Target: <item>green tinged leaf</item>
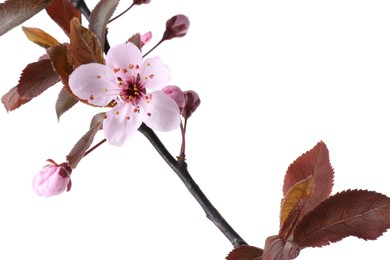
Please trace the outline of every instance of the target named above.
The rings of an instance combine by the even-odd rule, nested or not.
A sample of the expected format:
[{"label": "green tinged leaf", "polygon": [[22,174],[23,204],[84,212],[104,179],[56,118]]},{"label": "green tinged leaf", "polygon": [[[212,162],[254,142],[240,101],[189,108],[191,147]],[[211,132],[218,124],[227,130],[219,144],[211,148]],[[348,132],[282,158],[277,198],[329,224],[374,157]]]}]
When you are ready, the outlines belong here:
[{"label": "green tinged leaf", "polygon": [[57,23],[68,36],[70,33],[70,24],[71,20],[75,17],[79,19],[81,22],[81,15],[79,11],[75,8],[73,6],[69,0],[53,0],[50,5],[46,6],[46,10],[51,19]]},{"label": "green tinged leaf", "polygon": [[36,28],[26,27],[22,27],[23,32],[25,33],[29,40],[44,48],[48,48],[52,46],[60,44],[57,40],[47,33],[40,29]]},{"label": "green tinged leaf", "polygon": [[72,107],[79,101],[71,95],[63,88],[60,92],[56,103],[56,109],[57,119],[60,120],[60,117],[67,111]]},{"label": "green tinged leaf", "polygon": [[89,28],[97,37],[99,41],[100,45],[103,49],[105,43],[106,29],[109,20],[113,14],[119,2],[119,0],[100,0],[100,1],[92,11],[91,14],[90,19]]},{"label": "green tinged leaf", "polygon": [[25,21],[32,17],[46,7],[52,0],[9,0],[0,4],[0,36],[4,34],[13,28],[21,24]]},{"label": "green tinged leaf", "polygon": [[91,145],[98,130],[100,130],[104,119],[104,113],[99,113],[92,118],[90,130],[85,134],[83,136],[75,145],[71,151],[66,157],[68,161],[71,168],[74,169],[76,168],[78,164],[84,156],[85,153]]},{"label": "green tinged leaf", "polygon": [[45,91],[50,87],[56,84],[60,79],[58,75],[54,70],[51,63],[51,59],[43,59],[33,63],[28,64],[26,68],[22,72],[19,82],[17,86],[18,91],[21,97],[27,99],[31,99],[39,95]]},{"label": "green tinged leaf", "polygon": [[2,96],[1,100],[7,112],[12,111],[18,108],[22,105],[30,101],[32,99],[22,98],[20,95],[16,86],[15,86],[7,93]]},{"label": "green tinged leaf", "polygon": [[75,67],[77,67],[83,64],[94,63],[99,63],[104,64],[103,52],[100,46],[99,42],[94,33],[87,29],[82,26],[77,18],[73,18],[71,22],[70,35],[70,44],[68,50],[68,58],[70,63]]}]

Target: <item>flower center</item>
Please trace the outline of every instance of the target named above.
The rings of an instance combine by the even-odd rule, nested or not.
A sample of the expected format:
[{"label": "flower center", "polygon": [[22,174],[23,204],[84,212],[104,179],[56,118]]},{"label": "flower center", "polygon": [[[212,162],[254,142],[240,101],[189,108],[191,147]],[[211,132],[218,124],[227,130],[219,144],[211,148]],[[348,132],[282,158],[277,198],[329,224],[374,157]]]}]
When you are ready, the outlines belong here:
[{"label": "flower center", "polygon": [[124,102],[130,103],[134,105],[138,105],[140,99],[144,97],[146,93],[146,89],[143,86],[139,76],[138,74],[137,77],[135,77],[129,80],[122,80],[122,78],[118,77],[118,85],[121,89],[119,95]]}]

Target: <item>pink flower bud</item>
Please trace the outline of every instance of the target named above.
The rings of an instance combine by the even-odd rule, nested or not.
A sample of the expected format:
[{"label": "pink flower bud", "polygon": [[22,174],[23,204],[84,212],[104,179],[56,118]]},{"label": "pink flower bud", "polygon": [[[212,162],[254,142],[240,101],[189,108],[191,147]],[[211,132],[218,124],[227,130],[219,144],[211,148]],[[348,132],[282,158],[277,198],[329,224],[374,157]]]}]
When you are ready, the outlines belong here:
[{"label": "pink flower bud", "polygon": [[70,180],[71,169],[67,163],[63,163],[59,165],[51,160],[47,160],[54,163],[50,165],[46,165],[33,179],[32,184],[34,190],[37,194],[41,196],[48,197],[59,194],[65,191],[65,190],[69,191],[71,187],[71,178]]},{"label": "pink flower bud", "polygon": [[140,38],[141,42],[141,47],[145,45],[147,43],[152,39],[152,34],[150,31],[146,33],[142,35],[141,36]]},{"label": "pink flower bud", "polygon": [[172,85],[171,85],[163,88],[162,91],[173,99],[177,104],[180,110],[180,112],[182,112],[185,106],[185,97],[183,92],[179,87]]},{"label": "pink flower bud", "polygon": [[166,31],[165,31],[163,36],[163,40],[169,40],[173,38],[181,37],[185,36],[188,31],[190,24],[190,22],[187,16],[183,15],[178,15],[174,16],[166,22]]},{"label": "pink flower bud", "polygon": [[183,92],[185,97],[185,106],[182,112],[182,116],[186,119],[190,117],[196,110],[199,106],[201,101],[200,100],[199,95],[194,91],[192,90],[188,90],[190,91],[185,91]]},{"label": "pink flower bud", "polygon": [[136,5],[147,4],[151,2],[151,0],[134,0],[133,3],[134,4]]}]

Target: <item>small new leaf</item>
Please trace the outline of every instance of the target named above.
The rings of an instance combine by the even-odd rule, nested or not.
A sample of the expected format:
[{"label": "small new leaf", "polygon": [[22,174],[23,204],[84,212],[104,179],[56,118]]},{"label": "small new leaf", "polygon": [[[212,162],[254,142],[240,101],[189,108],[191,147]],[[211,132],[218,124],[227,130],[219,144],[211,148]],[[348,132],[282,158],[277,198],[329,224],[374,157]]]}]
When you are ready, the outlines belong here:
[{"label": "small new leaf", "polygon": [[46,6],[46,11],[52,20],[56,22],[68,36],[70,33],[70,21],[75,17],[81,20],[81,15],[79,11],[75,8],[73,6],[69,0],[53,0],[50,5]]},{"label": "small new leaf", "polygon": [[141,37],[142,36],[138,33],[136,34],[135,34],[126,41],[129,42],[130,42],[137,46],[141,51],[142,46]]},{"label": "small new leaf", "polygon": [[300,201],[304,202],[310,198],[311,198],[314,188],[314,178],[313,176],[309,176],[309,177],[295,184],[286,195],[282,202],[281,206],[280,221],[280,222],[282,226],[285,221],[290,213],[296,206]]},{"label": "small new leaf", "polygon": [[42,30],[37,28],[26,27],[22,27],[23,32],[24,32],[29,40],[44,48],[48,48],[54,45],[56,45],[60,43],[54,38],[50,35]]},{"label": "small new leaf", "polygon": [[87,29],[82,26],[77,18],[73,18],[71,22],[70,33],[70,43],[68,51],[68,57],[71,64],[77,67],[83,64],[94,63],[99,63],[103,64],[104,60],[102,50],[98,40],[93,32]]},{"label": "small new leaf", "polygon": [[286,196],[293,186],[311,176],[314,178],[314,187],[310,197],[306,199],[304,207],[301,213],[303,217],[305,215],[329,196],[331,193],[333,185],[333,180],[334,174],[333,169],[330,163],[328,150],[325,144],[321,141],[313,148],[296,159],[289,167],[285,176],[283,190],[284,197]]},{"label": "small new leaf", "polygon": [[37,62],[31,63],[24,69],[21,75],[18,86],[17,84],[18,91],[21,97],[27,99],[31,99],[39,95],[49,88],[61,80],[58,75],[54,70],[51,64],[51,59],[42,59]]},{"label": "small new leaf", "polygon": [[106,31],[106,27],[110,18],[113,14],[119,2],[119,0],[100,0],[100,1],[92,11],[91,14],[90,19],[89,28],[97,37],[101,46],[104,46],[105,42]]},{"label": "small new leaf", "polygon": [[374,240],[383,234],[390,226],[390,199],[386,196],[372,191],[362,190],[347,190],[332,196],[318,205],[315,209],[304,216],[296,228],[292,240],[302,248],[307,247],[321,247],[340,240],[349,236],[355,236],[367,240]]},{"label": "small new leaf", "polygon": [[263,253],[263,250],[259,248],[251,246],[246,245],[242,245],[234,249],[230,252],[226,258],[226,260],[261,260],[261,257]]},{"label": "small new leaf", "polygon": [[21,24],[45,8],[52,0],[9,0],[2,3],[0,3],[0,36],[4,34],[13,28]]},{"label": "small new leaf", "polygon": [[100,113],[96,115],[95,115],[91,121],[91,127],[89,131],[81,137],[79,141],[76,143],[71,151],[66,157],[68,161],[71,168],[75,169],[85,154],[85,153],[91,145],[93,141],[96,134],[100,129],[104,119],[104,113]]}]

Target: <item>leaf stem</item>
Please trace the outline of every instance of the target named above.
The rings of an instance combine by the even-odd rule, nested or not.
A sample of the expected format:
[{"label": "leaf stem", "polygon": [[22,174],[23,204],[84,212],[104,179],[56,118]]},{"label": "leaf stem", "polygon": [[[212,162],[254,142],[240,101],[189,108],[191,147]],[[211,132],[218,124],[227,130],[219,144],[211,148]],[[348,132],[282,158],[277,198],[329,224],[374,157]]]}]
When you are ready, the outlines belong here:
[{"label": "leaf stem", "polygon": [[225,235],[235,248],[242,245],[248,245],[239,235],[228,223],[211,203],[193,179],[188,171],[186,161],[178,161],[172,156],[159,139],[152,129],[151,129],[143,123],[140,127],[139,130],[151,143],[160,155],[179,177],[187,188],[191,194],[197,201],[206,213],[207,218],[215,224],[224,235]]}]

